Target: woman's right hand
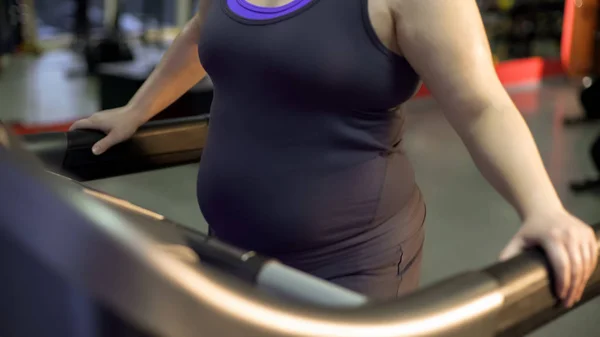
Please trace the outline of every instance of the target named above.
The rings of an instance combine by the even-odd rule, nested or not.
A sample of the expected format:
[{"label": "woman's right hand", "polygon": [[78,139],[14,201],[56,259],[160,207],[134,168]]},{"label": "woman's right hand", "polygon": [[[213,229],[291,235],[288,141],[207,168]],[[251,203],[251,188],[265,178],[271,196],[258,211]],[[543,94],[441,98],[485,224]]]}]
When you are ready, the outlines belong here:
[{"label": "woman's right hand", "polygon": [[129,139],[146,120],[140,117],[146,115],[134,108],[126,106],[119,108],[98,112],[87,118],[75,122],[70,128],[70,130],[85,129],[98,130],[104,132],[106,136],[92,146],[92,152],[96,155],[102,154],[115,145]]}]

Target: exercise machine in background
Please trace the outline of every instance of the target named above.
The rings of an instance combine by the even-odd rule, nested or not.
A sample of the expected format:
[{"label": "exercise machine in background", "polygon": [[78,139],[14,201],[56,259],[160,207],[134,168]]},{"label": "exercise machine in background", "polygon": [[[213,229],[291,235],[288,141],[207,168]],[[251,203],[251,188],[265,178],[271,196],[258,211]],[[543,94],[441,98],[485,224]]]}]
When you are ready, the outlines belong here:
[{"label": "exercise machine in background", "polygon": [[17,49],[22,40],[20,22],[18,15],[18,3],[14,0],[0,0],[0,72],[2,69],[2,60],[4,55],[8,55],[14,53]]},{"label": "exercise machine in background", "polygon": [[[573,126],[600,122],[600,7],[598,0],[589,0],[583,5],[575,8],[573,15],[574,19],[572,32],[573,38],[570,48],[570,58],[567,68],[571,77],[578,77],[584,74],[582,81],[582,88],[580,92],[580,99],[583,115],[572,118],[566,118],[564,122],[566,126]],[[596,171],[596,176],[570,182],[571,191],[578,193],[590,191],[600,191],[600,132],[590,146],[589,155]]]},{"label": "exercise machine in background", "polygon": [[590,0],[579,8],[573,24],[573,35],[577,34],[583,36],[572,42],[571,59],[568,66],[571,77],[582,77],[582,87],[580,93],[580,99],[583,115],[578,117],[564,119],[565,125],[573,125],[591,123],[600,121],[600,27],[600,4],[598,0]]},{"label": "exercise machine in background", "polygon": [[74,76],[87,74],[88,75],[95,75],[100,64],[133,61],[134,57],[133,51],[128,43],[120,25],[120,21],[122,10],[122,6],[121,2],[117,2],[117,7],[112,18],[106,29],[101,35],[99,39],[95,39],[90,32],[90,25],[88,16],[89,0],[76,0],[76,4],[74,32],[74,47],[80,54],[85,62],[85,66],[83,70],[79,69],[71,70],[68,75]]},{"label": "exercise machine in background", "polygon": [[[177,14],[176,24],[179,30],[191,16],[193,9],[197,4],[192,1],[177,1],[177,13],[173,13],[173,7],[169,12],[166,6],[171,3],[161,0],[140,0],[136,2],[128,2],[128,7],[123,11],[139,13],[143,24],[140,48],[143,52],[134,61],[102,64],[98,67],[96,74],[99,84],[100,110],[112,109],[127,104],[142,85],[157,65],[166,49],[167,38],[164,34],[169,21],[169,16]],[[209,111],[212,100],[213,92],[212,82],[209,78],[205,78],[186,93],[172,105],[159,115],[161,119],[183,117],[201,114]],[[155,31],[158,35],[153,34]]]},{"label": "exercise machine in background", "polygon": [[479,4],[486,31],[494,57],[498,61],[533,57],[552,58],[558,58],[560,53],[561,34],[564,10],[564,0],[480,0]]},{"label": "exercise machine in background", "polygon": [[[169,19],[183,9],[188,12],[193,12],[193,9],[188,7],[187,3],[192,1],[139,0],[133,1],[114,0],[113,4],[115,8],[105,8],[110,19],[106,21],[104,30],[99,38],[96,34],[90,33],[90,21],[88,17],[88,11],[90,7],[90,0],[76,0],[75,21],[73,28],[74,42],[72,46],[75,51],[82,55],[86,62],[87,74],[96,75],[100,65],[133,61],[136,55],[145,57],[149,54],[162,54],[167,48],[167,32],[169,27],[174,21]],[[182,27],[173,27],[177,29]]]},{"label": "exercise machine in background", "polygon": [[35,18],[36,12],[33,4],[33,0],[0,0],[0,71],[3,65],[4,56],[19,52],[23,52],[35,54],[40,54],[41,50],[38,45],[37,36],[37,26]]},{"label": "exercise machine in background", "polygon": [[[164,10],[167,3],[165,0],[142,0],[142,31],[140,40],[142,44],[142,46],[147,47],[153,46],[162,49],[166,49],[166,42],[165,29],[168,24],[167,11]],[[156,32],[155,36],[151,36],[150,32]],[[170,2],[174,0],[166,0]]]}]

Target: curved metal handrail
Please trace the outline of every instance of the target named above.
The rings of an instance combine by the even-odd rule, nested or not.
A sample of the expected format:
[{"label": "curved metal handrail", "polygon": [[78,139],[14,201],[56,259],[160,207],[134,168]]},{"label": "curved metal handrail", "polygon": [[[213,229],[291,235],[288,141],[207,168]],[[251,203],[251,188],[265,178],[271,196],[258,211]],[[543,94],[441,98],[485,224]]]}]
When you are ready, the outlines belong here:
[{"label": "curved metal handrail", "polygon": [[[484,272],[494,277],[498,282],[498,286],[504,298],[504,304],[499,314],[496,333],[497,336],[523,336],[575,308],[568,309],[558,303],[553,290],[554,286],[553,275],[549,272],[551,268],[544,253],[538,248],[504,263],[499,263],[485,269]],[[600,295],[600,268],[597,267],[592,274],[582,297],[576,307],[581,306]],[[594,228],[597,237],[600,237],[600,224],[595,224]]]},{"label": "curved metal handrail", "polygon": [[[0,225],[0,229],[29,248],[31,252],[69,280],[84,285],[98,298],[139,325],[159,336],[185,337],[197,335],[243,337],[298,336],[346,337],[365,336],[384,337],[409,336],[482,337],[495,335],[500,330],[516,326],[506,313],[514,303],[535,297],[541,303],[522,312],[528,320],[532,314],[551,311],[555,302],[542,257],[532,252],[482,271],[466,273],[421,290],[398,301],[368,304],[357,308],[325,308],[304,304],[286,302],[258,292],[251,287],[206,266],[199,266],[180,259],[161,248],[165,245],[185,245],[185,240],[181,235],[167,229],[161,215],[137,213],[128,208],[117,209],[88,193],[78,184],[66,183],[63,178],[50,176],[17,162],[22,172],[28,171],[50,188],[46,192],[63,200],[72,220],[59,222],[53,226],[27,221],[15,226]],[[31,197],[32,208],[36,206],[45,189]],[[598,287],[598,271],[595,271],[590,289]],[[4,176],[9,189],[12,181],[10,176]],[[56,236],[55,232],[71,234]],[[18,146],[12,142],[13,151]],[[147,231],[151,226],[156,232]]]}]

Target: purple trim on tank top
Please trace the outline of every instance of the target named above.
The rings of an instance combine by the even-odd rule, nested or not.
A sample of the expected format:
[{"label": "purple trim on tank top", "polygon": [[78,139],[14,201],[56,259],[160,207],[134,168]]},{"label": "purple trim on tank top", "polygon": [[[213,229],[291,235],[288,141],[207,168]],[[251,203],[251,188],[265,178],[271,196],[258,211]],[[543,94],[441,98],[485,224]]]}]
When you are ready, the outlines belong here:
[{"label": "purple trim on tank top", "polygon": [[246,19],[253,20],[270,20],[290,14],[308,4],[314,0],[293,0],[287,4],[276,7],[264,7],[255,5],[250,3],[246,0],[226,0],[229,9],[237,15]]}]

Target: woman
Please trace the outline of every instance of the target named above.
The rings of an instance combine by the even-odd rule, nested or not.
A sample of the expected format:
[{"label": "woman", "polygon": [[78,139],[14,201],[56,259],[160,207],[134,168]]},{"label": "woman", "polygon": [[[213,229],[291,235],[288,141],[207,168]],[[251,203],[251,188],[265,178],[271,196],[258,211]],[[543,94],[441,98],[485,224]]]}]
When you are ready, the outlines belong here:
[{"label": "woman", "polygon": [[73,128],[100,129],[108,134],[92,148],[97,155],[131,136],[137,128],[170,104],[209,73],[215,90],[209,135],[198,175],[198,200],[202,211],[217,237],[238,246],[271,255],[290,265],[378,299],[392,298],[414,289],[418,284],[425,206],[414,180],[412,169],[400,148],[402,131],[401,105],[415,93],[422,80],[441,104],[449,121],[463,140],[483,176],[516,208],[524,223],[500,257],[507,260],[530,245],[540,245],[547,251],[557,277],[557,293],[568,307],[577,302],[597,262],[597,247],[592,229],[565,210],[550,181],[526,124],[497,78],[476,1],[472,0],[203,0],[197,14],[184,28],[151,76],[126,107],[98,113],[74,124]]}]

